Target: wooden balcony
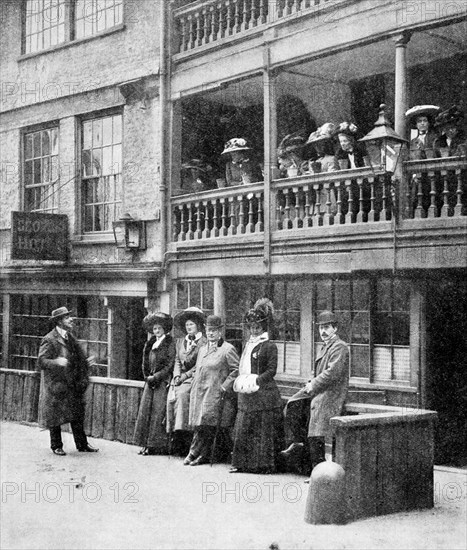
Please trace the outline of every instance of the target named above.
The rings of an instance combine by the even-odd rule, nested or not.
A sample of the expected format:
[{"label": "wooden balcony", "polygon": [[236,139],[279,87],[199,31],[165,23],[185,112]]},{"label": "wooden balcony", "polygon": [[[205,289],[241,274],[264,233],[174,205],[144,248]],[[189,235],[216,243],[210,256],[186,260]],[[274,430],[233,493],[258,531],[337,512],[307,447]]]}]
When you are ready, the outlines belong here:
[{"label": "wooden balcony", "polygon": [[212,0],[200,1],[189,3],[189,5],[173,10],[173,27],[178,31],[178,42],[175,49],[175,53],[193,52],[204,46],[243,36],[256,30],[262,31],[270,25],[287,20],[289,18],[310,14],[348,0]]}]

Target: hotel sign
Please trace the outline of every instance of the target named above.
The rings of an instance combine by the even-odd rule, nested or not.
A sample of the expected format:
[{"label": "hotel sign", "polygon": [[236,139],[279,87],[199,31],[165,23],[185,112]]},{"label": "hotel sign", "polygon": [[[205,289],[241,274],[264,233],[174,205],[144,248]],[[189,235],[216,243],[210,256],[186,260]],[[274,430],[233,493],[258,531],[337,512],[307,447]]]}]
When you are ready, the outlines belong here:
[{"label": "hotel sign", "polygon": [[68,219],[67,215],[21,212],[12,212],[12,238],[11,259],[24,260],[53,260],[66,261],[67,257],[68,229]]}]

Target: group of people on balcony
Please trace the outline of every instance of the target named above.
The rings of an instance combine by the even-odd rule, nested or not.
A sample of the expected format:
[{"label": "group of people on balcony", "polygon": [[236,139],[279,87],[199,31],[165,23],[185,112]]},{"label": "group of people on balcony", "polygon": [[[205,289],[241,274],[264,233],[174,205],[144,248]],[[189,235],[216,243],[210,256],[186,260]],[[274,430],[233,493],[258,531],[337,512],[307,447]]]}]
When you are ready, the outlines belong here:
[{"label": "group of people on balcony", "polygon": [[[370,158],[363,143],[358,138],[358,128],[356,123],[345,121],[337,125],[327,121],[307,137],[300,131],[288,134],[281,141],[277,149],[278,172],[273,174],[274,178],[283,178],[311,174],[330,172],[352,168],[357,168],[371,165]],[[462,125],[465,114],[455,105],[441,112],[440,107],[433,105],[416,105],[406,112],[407,120],[417,135],[410,140],[410,159],[436,158],[465,155],[467,150],[466,140]],[[225,159],[225,177],[215,179],[212,167],[198,158],[182,165],[182,188],[188,192],[197,192],[217,187],[228,187],[262,181],[264,177],[264,166],[248,140],[242,137],[236,137],[227,141],[221,154]]]},{"label": "group of people on balcony", "polygon": [[465,156],[467,152],[467,141],[462,126],[464,113],[455,105],[441,112],[439,106],[433,105],[416,105],[405,113],[412,128],[417,134],[410,140],[410,160],[421,160],[429,158],[436,158],[458,156]]}]

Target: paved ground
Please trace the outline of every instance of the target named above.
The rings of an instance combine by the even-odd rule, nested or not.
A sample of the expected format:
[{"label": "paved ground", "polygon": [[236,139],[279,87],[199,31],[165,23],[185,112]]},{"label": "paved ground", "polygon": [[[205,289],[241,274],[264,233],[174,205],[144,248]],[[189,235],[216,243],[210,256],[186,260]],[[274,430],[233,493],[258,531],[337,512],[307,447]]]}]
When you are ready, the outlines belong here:
[{"label": "paved ground", "polygon": [[1,425],[1,476],[2,482],[1,549],[10,549],[268,549],[273,542],[281,549],[465,549],[467,544],[466,515],[467,471],[444,469],[435,470],[435,508],[368,519],[341,526],[314,526],[303,521],[308,488],[300,477],[294,475],[256,476],[244,474],[229,474],[227,464],[184,467],[181,459],[162,456],[138,456],[136,447],[103,440],[89,440],[101,449],[98,454],[76,453],[70,434],[64,434],[65,449],[70,453],[65,457],[54,456],[48,448],[48,433],[34,426],[4,421]]}]

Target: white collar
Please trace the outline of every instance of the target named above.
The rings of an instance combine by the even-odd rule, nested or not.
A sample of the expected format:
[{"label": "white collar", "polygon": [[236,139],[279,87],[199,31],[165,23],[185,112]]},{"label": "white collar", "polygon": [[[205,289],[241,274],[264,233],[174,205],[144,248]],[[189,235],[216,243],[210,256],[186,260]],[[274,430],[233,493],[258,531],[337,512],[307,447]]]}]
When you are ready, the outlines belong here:
[{"label": "white collar", "polygon": [[165,334],[159,338],[157,338],[155,343],[153,345],[151,349],[156,349],[160,346],[162,342],[165,338],[166,334]]},{"label": "white collar", "polygon": [[56,328],[57,331],[61,337],[65,340],[69,339],[68,338],[67,333],[68,332],[57,325]]},{"label": "white collar", "polygon": [[190,341],[188,333],[185,337],[185,339],[188,343],[192,342],[196,342],[201,339],[202,335],[202,332],[198,332],[197,334],[196,332],[195,339]]},{"label": "white collar", "polygon": [[261,342],[267,341],[269,339],[268,334],[268,332],[265,332],[260,335],[256,337],[254,337],[250,336],[248,343],[252,343],[257,344]]}]

